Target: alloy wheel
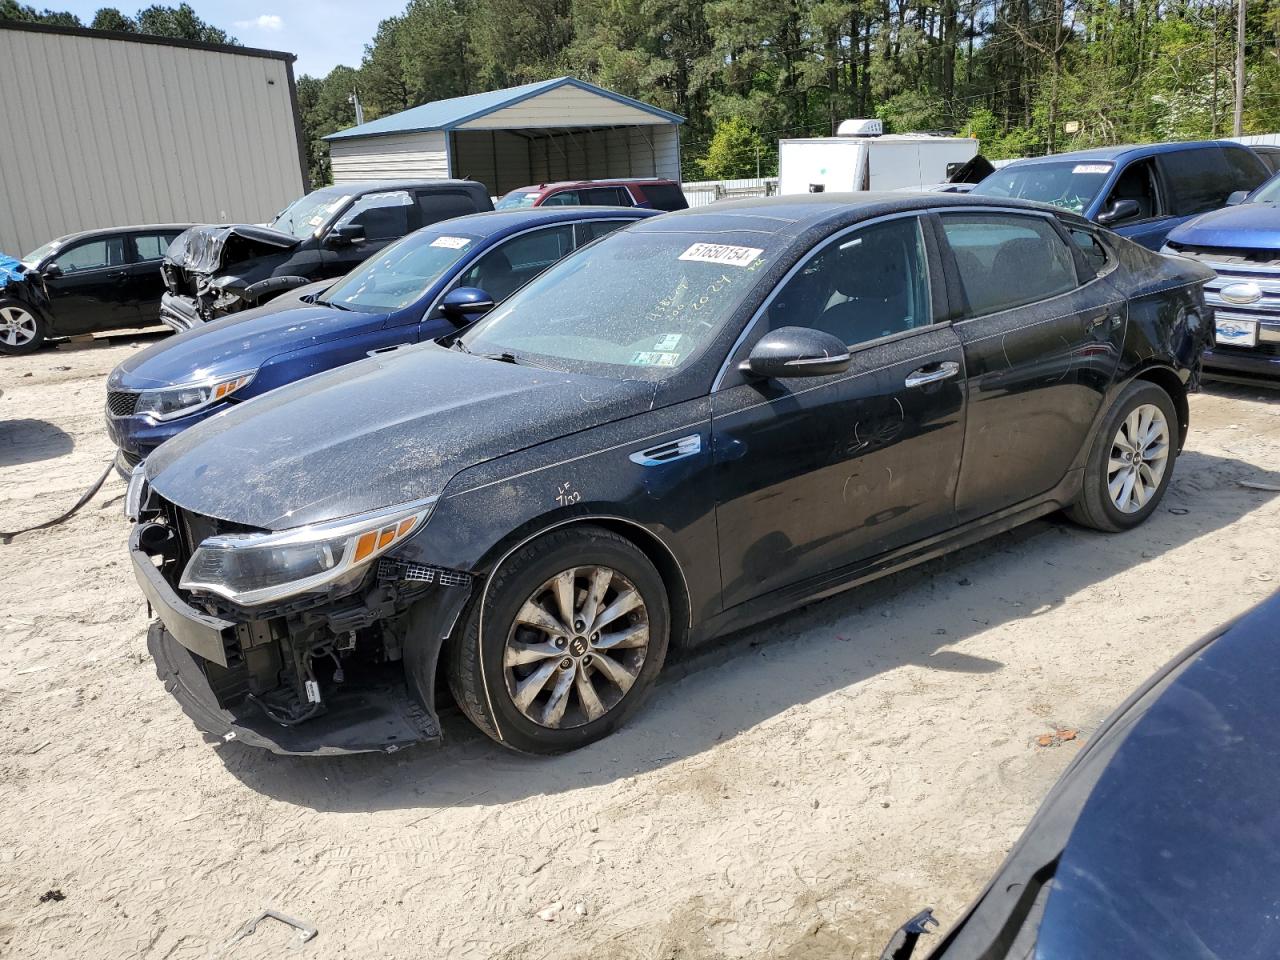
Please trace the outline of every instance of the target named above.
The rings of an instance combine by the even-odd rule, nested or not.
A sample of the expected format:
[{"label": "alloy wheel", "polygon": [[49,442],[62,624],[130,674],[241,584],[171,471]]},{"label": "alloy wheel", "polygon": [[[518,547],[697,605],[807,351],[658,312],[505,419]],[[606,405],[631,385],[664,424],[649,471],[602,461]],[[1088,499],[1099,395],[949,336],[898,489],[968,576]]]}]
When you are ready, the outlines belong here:
[{"label": "alloy wheel", "polygon": [[38,330],[35,317],[22,308],[13,306],[0,307],[0,343],[9,347],[20,347],[28,345],[36,338]]},{"label": "alloy wheel", "polygon": [[1113,440],[1107,471],[1108,492],[1115,507],[1125,513],[1135,513],[1143,509],[1159,489],[1167,467],[1169,455],[1169,427],[1163,411],[1153,404],[1140,404],[1121,423]]},{"label": "alloy wheel", "polygon": [[526,718],[540,726],[558,729],[582,726],[605,715],[622,700],[638,678],[649,647],[649,615],[643,598],[634,585],[617,571],[605,566],[581,566],[562,571],[544,582],[522,605],[509,632],[503,657],[506,686],[513,703]]}]

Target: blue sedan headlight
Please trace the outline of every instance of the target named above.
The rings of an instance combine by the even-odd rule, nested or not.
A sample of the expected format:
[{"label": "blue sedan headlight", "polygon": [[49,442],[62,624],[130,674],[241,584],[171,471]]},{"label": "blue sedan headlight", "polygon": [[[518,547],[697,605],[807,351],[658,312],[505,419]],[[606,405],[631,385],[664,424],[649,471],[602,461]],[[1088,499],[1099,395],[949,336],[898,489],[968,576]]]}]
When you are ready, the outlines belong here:
[{"label": "blue sedan headlight", "polygon": [[226,398],[252,381],[256,370],[213,381],[181,385],[174,387],[140,391],[134,413],[140,415],[146,415],[155,420],[164,421],[191,414],[201,409]]}]

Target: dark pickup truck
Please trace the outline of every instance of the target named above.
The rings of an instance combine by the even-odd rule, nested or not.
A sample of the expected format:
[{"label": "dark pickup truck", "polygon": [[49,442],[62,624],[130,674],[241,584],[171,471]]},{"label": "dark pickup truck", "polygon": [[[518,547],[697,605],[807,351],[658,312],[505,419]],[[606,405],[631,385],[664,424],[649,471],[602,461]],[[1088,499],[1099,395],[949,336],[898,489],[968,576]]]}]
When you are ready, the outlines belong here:
[{"label": "dark pickup truck", "polygon": [[221,224],[192,227],[174,240],[165,255],[162,270],[167,291],[161,299],[160,319],[175,330],[184,330],[229,313],[259,305],[280,294],[314,281],[342,275],[394,240],[420,228],[453,217],[493,209],[484,185],[466,179],[346,183],[318,189],[289,204],[269,225]]}]

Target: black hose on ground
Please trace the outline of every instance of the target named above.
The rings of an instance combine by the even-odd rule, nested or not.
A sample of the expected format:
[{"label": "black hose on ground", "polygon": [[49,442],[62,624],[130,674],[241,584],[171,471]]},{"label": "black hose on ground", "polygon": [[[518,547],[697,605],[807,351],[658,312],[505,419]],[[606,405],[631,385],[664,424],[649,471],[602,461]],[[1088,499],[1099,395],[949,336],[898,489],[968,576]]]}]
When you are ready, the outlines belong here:
[{"label": "black hose on ground", "polygon": [[0,543],[8,544],[19,535],[55,526],[65,521],[85,506],[100,489],[109,475],[114,469],[114,458],[95,482],[91,485],[71,508],[62,514],[50,520],[28,527],[13,531],[0,531]]}]

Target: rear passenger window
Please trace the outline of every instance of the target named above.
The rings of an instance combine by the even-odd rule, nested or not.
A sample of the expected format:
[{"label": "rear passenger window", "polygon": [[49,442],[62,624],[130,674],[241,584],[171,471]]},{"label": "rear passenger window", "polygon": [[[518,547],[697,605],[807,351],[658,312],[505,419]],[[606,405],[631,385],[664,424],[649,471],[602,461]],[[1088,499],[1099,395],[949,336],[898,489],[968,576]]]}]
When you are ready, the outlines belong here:
[{"label": "rear passenger window", "polygon": [[1108,261],[1108,256],[1105,248],[1093,233],[1084,229],[1068,226],[1067,231],[1072,241],[1081,252],[1087,262],[1096,274],[1102,272]]},{"label": "rear passenger window", "polygon": [[1161,155],[1160,162],[1170,189],[1171,212],[1175,217],[1192,215],[1223,207],[1228,195],[1235,190],[1234,175],[1229,170],[1222,149],[1215,147],[1184,150]]},{"label": "rear passenger window", "polygon": [[582,246],[623,226],[630,221],[616,220],[597,220],[581,222],[575,225],[576,245]]},{"label": "rear passenger window", "polygon": [[944,232],[953,251],[971,316],[987,315],[1053,297],[1071,290],[1078,284],[1071,251],[1050,223],[1039,218],[1004,214],[948,214],[942,216]]},{"label": "rear passenger window", "polygon": [[584,191],[584,202],[589,205],[620,206],[634,206],[628,193],[622,187],[604,187],[602,188],[592,188]]},{"label": "rear passenger window", "polygon": [[134,235],[134,240],[137,257],[139,261],[147,261],[161,258],[178,234],[171,232],[162,234],[142,234]]},{"label": "rear passenger window", "polygon": [[476,203],[471,195],[458,191],[444,191],[440,192],[421,193],[416,196],[421,219],[420,226],[427,226],[441,221],[476,212]]},{"label": "rear passenger window", "polygon": [[1252,191],[1271,175],[1261,156],[1252,150],[1245,148],[1222,148],[1233,177],[1233,190],[1241,190]]}]

